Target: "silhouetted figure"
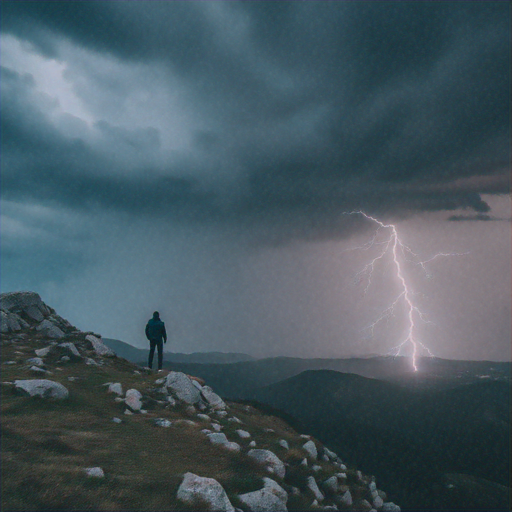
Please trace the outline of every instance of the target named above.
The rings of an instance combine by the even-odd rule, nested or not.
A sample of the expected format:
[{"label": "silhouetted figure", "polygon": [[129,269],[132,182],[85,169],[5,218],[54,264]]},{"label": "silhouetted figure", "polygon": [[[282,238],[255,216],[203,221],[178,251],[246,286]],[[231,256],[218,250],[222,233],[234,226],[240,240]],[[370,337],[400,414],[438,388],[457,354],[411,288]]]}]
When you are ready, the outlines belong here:
[{"label": "silhouetted figure", "polygon": [[167,336],[164,322],[162,322],[159,316],[159,312],[153,312],[153,318],[149,320],[146,326],[145,331],[146,336],[150,342],[150,349],[148,362],[148,366],[151,370],[156,346],[158,349],[158,369],[162,369],[163,355],[163,345],[167,340]]}]

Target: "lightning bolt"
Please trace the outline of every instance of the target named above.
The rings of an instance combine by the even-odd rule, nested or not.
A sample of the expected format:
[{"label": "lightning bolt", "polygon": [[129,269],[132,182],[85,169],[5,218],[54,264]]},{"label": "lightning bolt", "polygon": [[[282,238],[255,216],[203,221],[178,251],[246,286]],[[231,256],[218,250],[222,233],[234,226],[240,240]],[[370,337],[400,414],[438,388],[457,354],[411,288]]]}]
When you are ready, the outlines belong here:
[{"label": "lightning bolt", "polygon": [[[376,264],[387,255],[391,253],[395,274],[400,286],[400,293],[381,314],[378,318],[365,328],[369,330],[373,336],[375,328],[378,324],[394,315],[399,304],[403,303],[405,307],[407,323],[406,332],[402,340],[390,350],[398,357],[406,347],[410,347],[413,370],[418,372],[418,357],[422,351],[431,357],[435,357],[431,350],[421,342],[417,333],[417,320],[426,323],[430,323],[426,316],[414,302],[414,293],[404,271],[404,262],[411,262],[420,266],[427,276],[432,277],[428,274],[426,265],[441,257],[461,256],[469,253],[438,253],[424,261],[418,261],[419,256],[402,242],[395,224],[387,224],[362,211],[343,212],[347,215],[360,215],[378,225],[376,232],[368,242],[359,247],[349,249],[366,251],[377,246],[382,246],[378,255],[369,261],[356,275],[356,281],[366,280],[364,296],[370,288]],[[380,230],[386,230],[389,236],[383,241],[377,241]]]}]

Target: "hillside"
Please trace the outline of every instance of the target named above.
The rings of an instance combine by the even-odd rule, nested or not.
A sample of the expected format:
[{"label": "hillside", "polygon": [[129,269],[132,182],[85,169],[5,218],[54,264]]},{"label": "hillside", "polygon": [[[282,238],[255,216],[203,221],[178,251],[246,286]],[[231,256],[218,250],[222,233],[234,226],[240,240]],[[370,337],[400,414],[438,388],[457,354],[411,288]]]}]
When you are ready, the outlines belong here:
[{"label": "hillside", "polygon": [[[454,510],[454,494],[458,493],[458,505],[461,510],[508,510],[510,505],[510,467],[510,386],[506,382],[486,381],[440,390],[425,389],[421,392],[395,384],[327,370],[305,372],[281,382],[255,390],[248,397],[283,410],[295,417],[313,434],[336,449],[343,449],[346,458],[366,471],[372,472],[406,509]],[[451,483],[447,474],[461,474],[456,485]]]},{"label": "hillside", "polygon": [[18,292],[1,295],[2,367],[2,488],[1,507],[3,511],[69,511],[216,510],[248,512],[254,510],[365,510],[400,511],[369,475],[365,476],[308,433],[300,433],[267,408],[224,400],[200,379],[173,371],[151,372],[120,358],[102,342],[100,335],[77,330],[32,292]]},{"label": "hillside", "polygon": [[[190,354],[169,352],[165,351],[164,356],[167,363],[175,363],[218,364],[233,363],[254,360],[255,358],[247,354],[241,353],[207,352],[195,352]],[[109,338],[102,338],[104,343],[109,347],[116,352],[117,355],[135,363],[147,364],[146,362],[149,348],[145,349],[140,349],[122,341]]]}]

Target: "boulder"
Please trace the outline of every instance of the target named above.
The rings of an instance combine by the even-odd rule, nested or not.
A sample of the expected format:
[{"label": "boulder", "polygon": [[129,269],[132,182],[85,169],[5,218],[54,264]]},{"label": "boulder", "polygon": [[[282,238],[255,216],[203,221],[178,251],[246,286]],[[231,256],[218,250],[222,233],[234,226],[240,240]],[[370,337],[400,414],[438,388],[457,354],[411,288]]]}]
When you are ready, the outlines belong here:
[{"label": "boulder", "polygon": [[91,334],[87,334],[85,338],[86,341],[90,343],[91,348],[95,351],[97,355],[104,357],[115,357],[116,353],[110,348],[101,341],[101,339]]},{"label": "boulder", "polygon": [[312,476],[308,476],[307,478],[307,482],[306,484],[308,489],[312,491],[317,501],[320,502],[324,500],[324,496],[322,492],[320,490],[314,477]]},{"label": "boulder", "polygon": [[315,444],[312,440],[308,440],[303,446],[303,448],[308,454],[312,459],[316,460],[318,455],[317,449]]},{"label": "boulder", "polygon": [[66,387],[61,384],[60,383],[45,379],[32,379],[28,380],[14,380],[15,389],[24,394],[31,396],[41,396],[42,398],[57,399],[65,399],[69,397],[69,392]]},{"label": "boulder", "polygon": [[197,417],[203,421],[210,422],[211,422],[211,418],[206,414],[199,413],[198,415],[197,413]]},{"label": "boulder", "polygon": [[201,395],[210,407],[215,410],[222,410],[226,408],[226,404],[225,403],[220,396],[215,393],[209,386],[203,386],[201,389]]},{"label": "boulder", "polygon": [[383,506],[384,502],[382,498],[377,494],[376,496],[372,496],[373,500],[373,505],[375,509],[379,509]]},{"label": "boulder", "polygon": [[247,455],[257,462],[262,465],[271,473],[276,474],[280,478],[284,478],[285,474],[285,468],[284,464],[274,453],[269,450],[261,449],[250,449]]},{"label": "boulder", "polygon": [[1,332],[6,333],[18,331],[24,328],[29,327],[29,324],[17,315],[6,311],[1,311]]},{"label": "boulder", "polygon": [[134,389],[130,389],[126,391],[125,400],[125,404],[133,411],[140,411],[142,407],[142,401],[141,403],[142,395],[138,390]]},{"label": "boulder", "polygon": [[264,478],[264,486],[262,489],[244,494],[238,496],[241,502],[244,503],[249,511],[260,512],[287,512],[287,504],[288,495],[286,491],[274,481],[268,478]]},{"label": "boulder", "polygon": [[202,508],[202,504],[206,503],[209,510],[223,512],[234,512],[235,510],[221,484],[212,478],[201,477],[190,472],[187,472],[177,492],[177,499],[191,506],[198,506]]},{"label": "boulder", "polygon": [[252,435],[248,432],[244,430],[238,429],[236,432],[240,438],[245,439],[252,437],[250,436]]},{"label": "boulder", "polygon": [[167,376],[165,385],[173,391],[177,398],[188,404],[193,404],[198,403],[201,399],[201,393],[192,383],[192,382],[184,373],[171,371]]},{"label": "boulder", "polygon": [[48,319],[44,319],[43,321],[36,326],[36,330],[42,332],[46,336],[52,338],[60,338],[65,336],[65,333],[58,327],[50,321]]},{"label": "boulder", "polygon": [[230,442],[227,438],[225,434],[223,433],[214,432],[206,435],[212,443],[215,444],[220,445],[227,449],[231,451],[241,451],[241,446],[234,442]]}]

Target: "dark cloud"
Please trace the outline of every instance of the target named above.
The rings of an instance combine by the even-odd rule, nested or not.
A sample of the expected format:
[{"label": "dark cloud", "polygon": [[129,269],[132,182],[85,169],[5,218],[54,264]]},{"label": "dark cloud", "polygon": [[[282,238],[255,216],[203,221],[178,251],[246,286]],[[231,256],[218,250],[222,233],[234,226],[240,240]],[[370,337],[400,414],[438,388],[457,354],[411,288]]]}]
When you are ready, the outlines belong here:
[{"label": "dark cloud", "polygon": [[[246,222],[256,218],[268,223],[294,224],[293,219],[325,234],[339,230],[339,213],[352,209],[401,214],[408,212],[468,208],[483,214],[490,209],[478,194],[489,190],[463,186],[472,177],[509,174],[510,166],[510,5],[506,2],[99,2],[7,2],[2,3],[2,32],[31,43],[43,56],[71,62],[79,48],[116,59],[128,67],[140,64],[176,78],[185,90],[184,102],[205,125],[194,129],[190,148],[177,158],[166,155],[161,128],[123,126],[99,117],[93,126],[101,140],[62,134],[28,97],[35,82],[6,69],[2,79],[2,192],[6,198],[29,197],[77,206],[89,204],[141,214],[168,214]],[[85,99],[93,82],[97,117],[113,103],[122,109],[130,89],[144,91],[144,84],[154,84],[157,79],[141,76],[134,80],[114,80],[98,66],[87,69],[88,82],[76,86]],[[510,187],[502,179],[492,193],[507,193]],[[162,118],[171,115],[162,104]],[[174,88],[162,78],[162,88]],[[77,67],[69,76],[85,71]]]}]

